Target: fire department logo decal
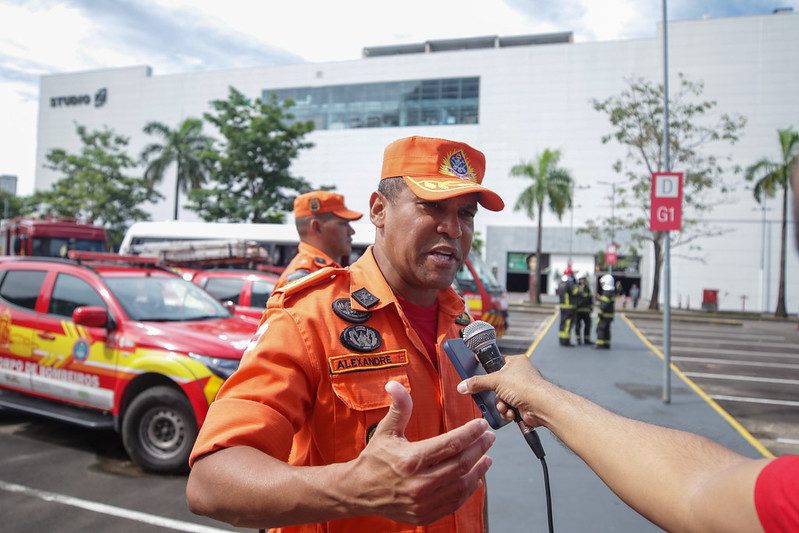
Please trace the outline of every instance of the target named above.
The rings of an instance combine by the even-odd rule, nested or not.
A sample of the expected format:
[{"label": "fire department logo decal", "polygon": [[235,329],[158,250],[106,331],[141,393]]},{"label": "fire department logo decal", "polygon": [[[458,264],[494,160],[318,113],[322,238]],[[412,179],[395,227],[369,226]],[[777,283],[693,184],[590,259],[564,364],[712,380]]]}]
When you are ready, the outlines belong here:
[{"label": "fire department logo decal", "polygon": [[457,149],[446,156],[440,165],[439,172],[442,174],[448,175],[472,181],[477,181],[477,174],[471,166],[462,149]]},{"label": "fire department logo decal", "polygon": [[87,340],[81,338],[75,341],[73,345],[72,354],[75,359],[80,361],[84,361],[87,359],[89,352],[89,344]]}]

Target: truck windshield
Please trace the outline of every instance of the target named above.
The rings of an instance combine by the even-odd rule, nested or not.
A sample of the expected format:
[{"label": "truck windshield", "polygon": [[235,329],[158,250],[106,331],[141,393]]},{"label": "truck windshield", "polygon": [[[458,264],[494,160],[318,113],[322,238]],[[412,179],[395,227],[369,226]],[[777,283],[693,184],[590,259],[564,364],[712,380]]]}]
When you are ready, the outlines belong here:
[{"label": "truck windshield", "polygon": [[70,238],[46,237],[34,237],[32,243],[32,256],[57,257],[66,257],[66,253],[71,250],[104,252],[106,241]]},{"label": "truck windshield", "polygon": [[225,318],[230,316],[229,312],[214,298],[196,285],[177,277],[106,277],[105,280],[109,288],[131,319],[139,321],[186,321]]}]

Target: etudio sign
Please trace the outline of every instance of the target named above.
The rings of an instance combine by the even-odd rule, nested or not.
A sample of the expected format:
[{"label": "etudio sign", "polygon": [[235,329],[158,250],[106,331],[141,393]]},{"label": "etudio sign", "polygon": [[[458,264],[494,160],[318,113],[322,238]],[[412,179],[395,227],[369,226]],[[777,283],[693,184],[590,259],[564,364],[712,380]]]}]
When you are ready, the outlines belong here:
[{"label": "etudio sign", "polygon": [[50,98],[50,105],[52,108],[90,105],[94,102],[94,107],[101,107],[107,102],[107,88],[101,88],[95,93],[93,98],[88,94],[51,97]]}]

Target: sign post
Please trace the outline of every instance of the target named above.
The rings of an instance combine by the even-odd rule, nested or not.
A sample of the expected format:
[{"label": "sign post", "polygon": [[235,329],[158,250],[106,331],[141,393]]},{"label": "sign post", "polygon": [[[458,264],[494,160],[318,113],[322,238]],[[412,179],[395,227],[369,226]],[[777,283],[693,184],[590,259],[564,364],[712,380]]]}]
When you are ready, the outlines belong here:
[{"label": "sign post", "polygon": [[682,223],[683,173],[673,172],[658,172],[652,173],[651,182],[650,207],[650,231],[664,231],[664,300],[663,351],[664,355],[663,402],[670,403],[670,342],[671,322],[670,301],[671,297],[670,262],[670,231],[681,231]]}]

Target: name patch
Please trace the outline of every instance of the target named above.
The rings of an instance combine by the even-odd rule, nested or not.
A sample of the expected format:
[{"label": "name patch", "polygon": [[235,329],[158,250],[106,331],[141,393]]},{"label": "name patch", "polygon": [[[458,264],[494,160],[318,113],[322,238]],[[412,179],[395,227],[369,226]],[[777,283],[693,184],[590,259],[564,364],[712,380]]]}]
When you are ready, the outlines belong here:
[{"label": "name patch", "polygon": [[330,370],[332,374],[339,374],[360,371],[376,370],[404,365],[408,365],[408,360],[406,350],[393,350],[366,355],[360,354],[350,354],[328,358]]}]

